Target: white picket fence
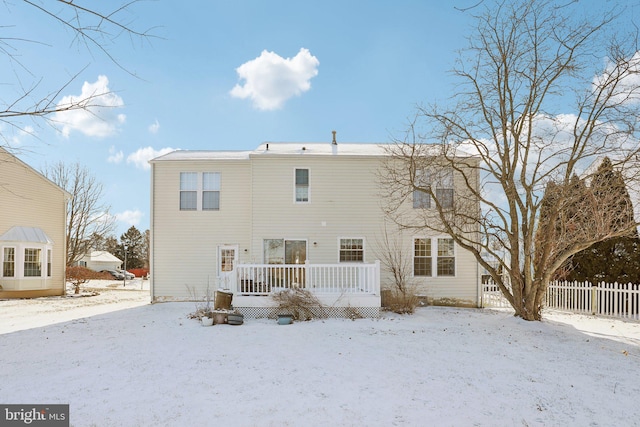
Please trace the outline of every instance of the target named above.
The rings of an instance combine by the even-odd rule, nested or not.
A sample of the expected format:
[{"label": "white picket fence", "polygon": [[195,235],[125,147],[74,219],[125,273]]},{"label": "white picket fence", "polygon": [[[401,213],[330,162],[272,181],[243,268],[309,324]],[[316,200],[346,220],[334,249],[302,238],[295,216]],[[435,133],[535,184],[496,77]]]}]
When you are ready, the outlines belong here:
[{"label": "white picket fence", "polygon": [[[545,296],[544,302],[545,307],[561,310],[587,314],[612,316],[640,320],[640,285],[629,283],[608,283],[602,282],[595,284],[588,282],[553,281],[549,284]],[[507,308],[511,306],[494,283],[483,284],[483,294],[482,307]]]},{"label": "white picket fence", "polygon": [[629,283],[608,283],[602,282],[595,284],[588,282],[576,282],[556,281],[549,284],[545,297],[545,307],[581,313],[613,316],[627,318],[640,319],[640,285]]},{"label": "white picket fence", "polygon": [[483,283],[482,302],[482,308],[511,308],[511,305],[505,297],[501,291],[495,283],[491,281],[487,283]]}]

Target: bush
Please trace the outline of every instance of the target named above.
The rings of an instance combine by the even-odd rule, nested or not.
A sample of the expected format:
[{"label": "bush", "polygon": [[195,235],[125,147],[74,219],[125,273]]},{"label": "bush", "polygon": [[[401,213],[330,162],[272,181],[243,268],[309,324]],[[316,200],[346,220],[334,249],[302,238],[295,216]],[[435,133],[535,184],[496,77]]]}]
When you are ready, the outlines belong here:
[{"label": "bush", "polygon": [[295,320],[310,320],[315,317],[326,317],[325,308],[322,304],[309,290],[297,288],[283,290],[272,295],[272,299],[277,303],[276,314],[291,314]]},{"label": "bush", "polygon": [[420,301],[416,294],[410,290],[406,290],[403,292],[397,289],[390,290],[385,290],[381,293],[383,309],[400,314],[413,314]]},{"label": "bush", "polygon": [[72,267],[66,267],[66,281],[71,282],[74,287],[74,293],[79,295],[80,291],[80,286],[90,280],[95,279],[99,279],[104,273],[99,273],[84,267],[76,266]]}]

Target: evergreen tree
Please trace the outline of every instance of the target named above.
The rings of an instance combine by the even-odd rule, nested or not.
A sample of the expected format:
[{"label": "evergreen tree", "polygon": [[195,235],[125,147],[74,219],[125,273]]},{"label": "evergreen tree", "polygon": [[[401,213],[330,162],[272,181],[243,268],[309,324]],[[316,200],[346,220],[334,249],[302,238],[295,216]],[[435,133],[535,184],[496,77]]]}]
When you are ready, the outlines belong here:
[{"label": "evergreen tree", "polygon": [[[637,230],[626,236],[611,238],[594,244],[588,248],[575,254],[569,261],[566,276],[567,280],[589,281],[593,283],[601,281],[609,282],[636,283],[640,282],[640,241]],[[611,209],[620,213],[612,226],[618,228],[634,221],[633,206],[621,172],[615,170],[610,159],[605,158],[602,162],[593,176],[590,187],[595,198],[600,200],[605,199],[609,201],[602,209]],[[612,199],[611,195],[613,191],[617,196]]]},{"label": "evergreen tree", "polygon": [[125,233],[120,236],[120,243],[116,249],[118,253],[114,254],[123,261],[125,258],[125,245],[126,247],[126,251],[127,269],[140,268],[144,267],[145,263],[143,252],[144,252],[145,239],[143,235],[135,226],[131,226]]}]

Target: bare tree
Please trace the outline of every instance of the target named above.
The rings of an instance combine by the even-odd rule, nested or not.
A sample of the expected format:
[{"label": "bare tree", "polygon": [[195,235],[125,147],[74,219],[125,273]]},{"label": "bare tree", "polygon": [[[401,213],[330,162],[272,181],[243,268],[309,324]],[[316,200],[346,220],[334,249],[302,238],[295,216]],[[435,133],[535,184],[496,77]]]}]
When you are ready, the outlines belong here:
[{"label": "bare tree", "polygon": [[[133,9],[139,0],[128,0],[117,2],[102,2],[59,0],[45,2],[28,0],[19,0],[15,2],[3,2],[0,6],[5,9],[0,15],[9,20],[13,13],[39,14],[49,18],[53,28],[57,25],[65,32],[69,33],[69,42],[74,43],[90,52],[97,51],[125,71],[134,74],[121,65],[110,49],[119,37],[126,36],[133,42],[135,40],[144,41],[155,36],[149,32],[153,29],[139,30],[133,26]],[[91,111],[96,108],[104,108],[109,106],[102,103],[106,93],[94,93],[84,97],[67,97],[65,103],[59,100],[61,93],[80,75],[81,69],[66,81],[54,84],[54,90],[41,90],[41,85],[45,76],[38,76],[34,71],[34,67],[27,63],[22,53],[25,48],[35,45],[47,46],[50,41],[24,37],[18,28],[5,23],[0,41],[0,58],[4,59],[4,67],[11,69],[16,77],[14,82],[1,82],[15,91],[6,91],[0,97],[0,122],[25,132],[19,119],[28,118],[46,117],[56,113],[82,109]],[[0,134],[7,141],[6,135]],[[10,33],[15,29],[16,35]]]},{"label": "bare tree", "polygon": [[419,301],[415,291],[416,286],[413,282],[413,257],[407,256],[401,233],[390,234],[385,226],[383,233],[382,239],[377,245],[376,255],[380,260],[383,267],[391,274],[393,282],[392,289],[388,290],[387,297],[383,294],[383,305],[392,311],[402,314],[409,313],[413,313]]},{"label": "bare tree", "polygon": [[67,233],[66,237],[67,245],[67,266],[71,265],[78,260],[91,249],[92,237],[96,235],[104,236],[109,234],[113,231],[116,218],[109,214],[110,207],[101,203],[103,187],[91,173],[89,169],[77,163],[69,166],[61,162],[47,167],[41,172],[72,195],[67,204]]},{"label": "bare tree", "polygon": [[[612,31],[620,29],[621,10],[610,11],[586,17],[581,4],[563,2],[529,0],[499,2],[493,7],[485,3],[467,50],[462,50],[453,72],[459,83],[449,107],[432,106],[420,108],[405,137],[390,146],[391,160],[385,165],[381,179],[388,195],[387,214],[402,227],[416,227],[450,235],[458,246],[471,252],[500,288],[519,316],[528,320],[539,320],[549,278],[570,256],[597,242],[628,233],[637,224],[615,220],[626,213],[614,208],[615,191],[596,197],[590,186],[576,187],[572,179],[576,174],[589,183],[590,164],[605,156],[611,158],[618,170],[632,171],[637,155],[640,93],[640,55],[637,50],[635,33],[616,38]],[[448,192],[442,178],[449,170],[455,183],[455,196]],[[545,211],[545,220],[537,234],[541,208]],[[544,191],[551,182],[555,190],[543,198]],[[430,206],[415,204],[422,199],[429,200]],[[412,199],[417,209],[406,209]],[[627,185],[634,178],[627,173]]]}]

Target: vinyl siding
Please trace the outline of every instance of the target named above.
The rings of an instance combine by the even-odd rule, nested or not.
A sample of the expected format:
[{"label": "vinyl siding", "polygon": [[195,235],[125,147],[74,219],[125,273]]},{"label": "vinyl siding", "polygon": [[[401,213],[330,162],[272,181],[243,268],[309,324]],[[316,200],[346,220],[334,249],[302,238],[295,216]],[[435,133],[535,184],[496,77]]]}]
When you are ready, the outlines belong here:
[{"label": "vinyl siding", "polygon": [[[339,263],[339,238],[364,238],[364,262],[373,262],[381,258],[384,248],[384,214],[382,210],[384,202],[380,197],[377,172],[380,166],[381,158],[376,156],[368,157],[301,157],[297,158],[259,158],[253,160],[253,245],[254,262],[260,263],[264,262],[262,242],[266,238],[278,238],[307,240],[307,259],[312,263]],[[456,273],[454,277],[413,277],[417,292],[433,303],[450,303],[475,305],[478,297],[478,273],[477,264],[471,253],[456,247]],[[309,168],[310,199],[309,203],[294,203],[294,172],[296,168]],[[388,224],[389,232],[401,239],[408,257],[413,255],[413,233],[399,230]],[[381,273],[382,288],[389,288],[393,286],[391,273],[383,267]]]},{"label": "vinyl siding", "polygon": [[[383,158],[378,155],[314,155],[309,153],[282,155],[267,153],[250,154],[247,159],[165,160],[152,163],[152,276],[153,296],[156,300],[189,298],[186,285],[194,285],[203,290],[208,280],[216,287],[217,246],[221,244],[239,244],[239,261],[245,263],[264,263],[263,239],[305,240],[307,244],[307,260],[311,263],[339,263],[339,238],[364,238],[364,261],[370,263],[382,258],[385,219],[377,174]],[[418,293],[434,301],[458,303],[473,305],[477,303],[478,270],[476,260],[466,251],[456,247],[456,276],[452,277],[415,278]],[[204,171],[221,172],[222,185],[219,212],[179,211],[179,172],[200,172]],[[309,203],[295,203],[295,168],[309,169]],[[402,232],[390,226],[389,233],[402,238],[406,256],[412,261],[414,232]],[[392,286],[391,275],[382,267],[381,286],[386,289]]]},{"label": "vinyl siding", "polygon": [[[65,232],[66,222],[66,192],[24,163],[0,149],[0,234],[4,233],[14,226],[37,227],[43,230],[53,242],[52,251],[52,276],[47,278],[29,278],[21,279],[20,288],[25,289],[48,289],[47,295],[62,295],[65,290],[66,236]],[[6,279],[0,278],[0,286],[5,281],[4,289],[9,289],[14,286],[7,282],[14,279]],[[46,272],[46,262],[41,266]]]},{"label": "vinyl siding", "polygon": [[[218,246],[228,244],[239,245],[240,261],[243,261],[244,251],[249,246],[251,201],[250,196],[250,165],[248,161],[236,160],[228,161],[200,161],[160,162],[152,164],[152,271],[153,299],[186,299],[190,297],[188,287],[195,287],[199,295],[203,295],[208,283],[214,291],[218,286]],[[179,207],[180,181],[180,172],[198,172],[201,180],[201,172],[219,172],[221,181],[220,192],[220,209],[215,211],[181,211]]]},{"label": "vinyl siding", "polygon": [[[424,277],[418,276],[412,278],[418,294],[425,297],[430,304],[465,305],[477,305],[479,301],[479,267],[474,255],[455,244],[455,251],[456,273],[454,277],[437,277],[435,269],[435,263],[432,277]],[[404,231],[402,241],[406,252],[411,258],[413,263],[413,238],[426,238],[449,237],[445,235],[438,235],[431,232],[413,231]],[[419,209],[413,209],[412,198],[408,199],[401,213],[406,218],[413,218],[412,223],[419,224],[426,219],[419,217],[424,213]],[[462,176],[455,172],[454,177],[454,198],[465,197],[469,199],[470,195],[462,192],[466,187],[462,181]],[[479,213],[479,203],[476,207]]]},{"label": "vinyl siding", "polygon": [[[271,238],[299,239],[308,241],[307,258],[311,263],[335,263],[339,261],[339,238],[365,238],[365,262],[372,262],[377,258],[369,246],[380,232],[383,218],[377,195],[378,191],[376,174],[379,158],[359,158],[357,162],[348,157],[310,157],[306,158],[253,158],[253,245],[252,252],[256,262],[263,262],[263,239]],[[297,204],[294,199],[294,172],[296,168],[309,168],[309,178],[310,202]]]}]

